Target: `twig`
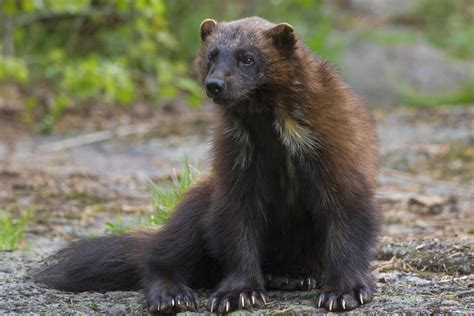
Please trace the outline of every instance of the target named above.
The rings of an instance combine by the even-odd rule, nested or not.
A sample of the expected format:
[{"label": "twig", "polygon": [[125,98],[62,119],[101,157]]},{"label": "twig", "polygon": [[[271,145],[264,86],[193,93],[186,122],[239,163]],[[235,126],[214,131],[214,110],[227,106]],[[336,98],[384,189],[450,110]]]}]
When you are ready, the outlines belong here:
[{"label": "twig", "polygon": [[19,27],[23,27],[40,22],[49,21],[47,20],[69,19],[79,17],[87,18],[95,15],[100,16],[106,16],[114,14],[119,17],[122,16],[115,11],[113,6],[108,5],[101,8],[92,8],[76,12],[70,12],[66,11],[60,12],[44,12],[29,14],[24,14],[19,17],[16,21],[15,26]]},{"label": "twig", "polygon": [[414,270],[413,266],[412,266],[404,260],[395,256],[393,256],[389,261],[385,263],[381,263],[378,267],[373,270],[375,272],[383,272],[388,271],[394,269],[400,269],[406,272],[410,272]]},{"label": "twig", "polygon": [[38,150],[42,152],[56,152],[73,148],[82,146],[106,141],[114,137],[123,137],[135,134],[145,134],[152,130],[155,126],[155,124],[137,124],[135,125],[128,125],[109,130],[105,130],[76,136],[51,143],[46,144],[38,146]]},{"label": "twig", "polygon": [[446,278],[439,281],[439,283],[460,282],[461,282],[465,280],[471,281],[469,280],[474,280],[474,277],[467,275],[469,276],[455,277],[454,278],[446,276]]}]

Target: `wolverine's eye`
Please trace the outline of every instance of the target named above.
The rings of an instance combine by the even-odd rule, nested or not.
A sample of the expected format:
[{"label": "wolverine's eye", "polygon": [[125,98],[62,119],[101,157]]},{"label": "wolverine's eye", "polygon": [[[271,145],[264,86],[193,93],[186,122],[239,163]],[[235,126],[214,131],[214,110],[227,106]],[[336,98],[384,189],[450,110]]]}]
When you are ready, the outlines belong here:
[{"label": "wolverine's eye", "polygon": [[254,64],[255,62],[253,57],[249,55],[244,55],[246,56],[241,57],[241,62],[243,65],[250,66]]},{"label": "wolverine's eye", "polygon": [[211,51],[208,55],[208,59],[210,62],[214,62],[216,59],[219,53],[217,49],[215,49]]}]

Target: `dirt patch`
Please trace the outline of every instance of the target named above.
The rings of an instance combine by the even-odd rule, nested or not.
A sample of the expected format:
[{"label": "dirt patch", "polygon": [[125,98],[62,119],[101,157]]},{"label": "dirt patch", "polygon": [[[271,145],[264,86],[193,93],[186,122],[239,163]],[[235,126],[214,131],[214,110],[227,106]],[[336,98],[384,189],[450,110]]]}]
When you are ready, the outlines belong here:
[{"label": "dirt patch", "polygon": [[386,262],[379,265],[376,270],[381,271],[387,271],[393,268],[398,268],[402,267],[407,272],[415,272],[423,274],[433,272],[443,274],[447,276],[471,275],[474,271],[474,257],[471,240],[466,239],[456,240],[441,240],[436,238],[434,239],[420,239],[407,242],[383,244],[376,252],[375,259]]}]

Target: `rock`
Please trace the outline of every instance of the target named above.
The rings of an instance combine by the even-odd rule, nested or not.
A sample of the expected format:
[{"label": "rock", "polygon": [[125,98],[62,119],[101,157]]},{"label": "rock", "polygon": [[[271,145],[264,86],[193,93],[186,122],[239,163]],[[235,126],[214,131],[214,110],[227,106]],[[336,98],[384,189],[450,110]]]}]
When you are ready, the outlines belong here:
[{"label": "rock", "polygon": [[413,11],[420,2],[419,0],[350,0],[349,3],[350,8],[361,13],[373,15],[381,15],[385,16],[402,15],[408,14],[413,12]]},{"label": "rock", "polygon": [[403,100],[403,89],[407,88],[417,93],[439,95],[445,93],[451,93],[466,87],[474,72],[474,67],[471,63],[452,59],[439,49],[426,43],[398,44],[386,46],[359,40],[352,40],[343,54],[341,62],[341,69],[343,75],[356,92],[360,93],[367,102],[372,105],[397,105]]},{"label": "rock", "polygon": [[444,196],[431,194],[421,194],[409,192],[382,191],[378,193],[378,200],[380,204],[387,204],[393,207],[398,204],[402,206],[403,209],[415,214],[424,215],[438,215],[444,213],[459,213],[458,204],[458,200],[457,196],[453,195]]},{"label": "rock", "polygon": [[108,312],[113,315],[127,315],[129,312],[126,305],[122,304],[116,304],[112,306]]},{"label": "rock", "polygon": [[443,211],[443,201],[442,197],[438,196],[423,196],[414,196],[408,199],[407,203],[408,211],[419,214],[430,214],[434,215],[439,214]]},{"label": "rock", "polygon": [[407,201],[407,208],[409,212],[411,212],[422,215],[435,215],[443,213],[445,211],[454,212],[458,212],[457,205],[457,200],[455,196],[450,196],[446,198],[436,195],[429,195],[413,194]]},{"label": "rock", "polygon": [[419,286],[427,285],[433,283],[429,280],[428,280],[415,276],[406,276],[404,282],[405,282],[410,285],[414,285]]}]

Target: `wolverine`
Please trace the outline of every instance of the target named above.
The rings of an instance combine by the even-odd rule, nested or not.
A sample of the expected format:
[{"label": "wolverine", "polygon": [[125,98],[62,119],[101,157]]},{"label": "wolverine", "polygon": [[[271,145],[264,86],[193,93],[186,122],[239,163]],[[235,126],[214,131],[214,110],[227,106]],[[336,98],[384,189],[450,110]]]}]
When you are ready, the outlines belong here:
[{"label": "wolverine", "polygon": [[264,306],[267,301],[267,290],[314,290],[314,306],[332,311],[351,310],[372,300],[375,288],[370,269],[371,253],[376,243],[381,221],[379,212],[374,203],[379,165],[377,143],[373,121],[365,105],[328,63],[313,54],[296,35],[292,26],[286,23],[274,24],[257,16],[229,22],[203,21],[200,28],[201,46],[195,63],[199,79],[215,106],[216,121],[212,142],[212,164],[208,175],[197,181],[183,197],[167,223],[159,230],[92,238],[76,242],[52,256],[48,265],[37,274],[37,280],[53,288],[70,291],[143,289],[150,313],[171,313],[197,310],[194,289],[212,289],[207,308],[212,312],[224,313],[236,310]]}]

